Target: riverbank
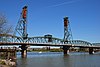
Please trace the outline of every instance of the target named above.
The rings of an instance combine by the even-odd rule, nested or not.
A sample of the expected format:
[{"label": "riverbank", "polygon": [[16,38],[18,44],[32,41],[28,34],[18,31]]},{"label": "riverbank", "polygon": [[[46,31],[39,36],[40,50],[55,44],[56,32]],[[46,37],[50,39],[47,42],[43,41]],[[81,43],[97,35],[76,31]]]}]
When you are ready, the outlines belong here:
[{"label": "riverbank", "polygon": [[14,60],[16,59],[11,59],[7,60],[3,59],[0,59],[0,67],[16,67],[16,62]]},{"label": "riverbank", "polygon": [[0,59],[0,67],[16,67],[16,63],[17,65],[16,59]]},{"label": "riverbank", "polygon": [[7,47],[1,47],[0,52],[0,67],[16,67],[16,62],[17,64],[16,59],[16,48],[14,46],[13,48]]},{"label": "riverbank", "polygon": [[39,51],[44,52],[62,52],[63,50],[62,49],[58,49],[56,48],[50,49],[38,48],[32,48],[34,49],[29,49],[26,51],[31,52],[41,52]]}]

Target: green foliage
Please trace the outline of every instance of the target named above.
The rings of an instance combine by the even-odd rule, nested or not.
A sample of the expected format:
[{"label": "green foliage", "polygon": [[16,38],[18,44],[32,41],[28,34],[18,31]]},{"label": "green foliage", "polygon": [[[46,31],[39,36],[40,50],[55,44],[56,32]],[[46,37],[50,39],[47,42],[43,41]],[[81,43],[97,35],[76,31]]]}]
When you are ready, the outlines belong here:
[{"label": "green foliage", "polygon": [[62,52],[64,50],[60,49],[51,49],[50,52]]},{"label": "green foliage", "polygon": [[45,49],[35,49],[30,51],[29,49],[28,52],[33,52],[31,51],[37,52],[41,52],[39,51],[44,52],[62,52],[64,50],[60,49],[49,49],[51,50]]}]

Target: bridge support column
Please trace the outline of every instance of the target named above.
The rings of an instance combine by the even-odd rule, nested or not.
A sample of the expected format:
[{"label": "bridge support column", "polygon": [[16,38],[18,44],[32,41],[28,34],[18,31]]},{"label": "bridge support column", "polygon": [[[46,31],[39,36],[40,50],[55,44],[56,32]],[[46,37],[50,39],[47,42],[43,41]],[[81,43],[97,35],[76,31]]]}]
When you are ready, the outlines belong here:
[{"label": "bridge support column", "polygon": [[69,51],[69,48],[71,48],[67,46],[63,46],[63,51],[64,55],[68,55]]},{"label": "bridge support column", "polygon": [[89,48],[89,54],[93,54],[94,52],[93,48]]},{"label": "bridge support column", "polygon": [[21,56],[22,58],[26,58],[27,56],[27,45],[21,45]]}]

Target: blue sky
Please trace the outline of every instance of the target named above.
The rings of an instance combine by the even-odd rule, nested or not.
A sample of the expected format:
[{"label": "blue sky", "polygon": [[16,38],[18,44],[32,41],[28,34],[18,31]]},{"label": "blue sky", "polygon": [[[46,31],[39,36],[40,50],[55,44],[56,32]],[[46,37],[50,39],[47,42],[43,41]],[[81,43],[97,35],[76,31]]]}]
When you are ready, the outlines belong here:
[{"label": "blue sky", "polygon": [[0,12],[5,14],[7,18],[10,25],[13,25],[14,28],[16,26],[22,10],[23,6],[27,5],[28,7],[28,32],[29,36],[42,36],[46,34],[51,34],[55,37],[60,38],[62,39],[64,34],[63,19],[66,16],[70,17],[69,18],[71,28],[73,37],[73,39],[83,40],[91,42],[100,42],[100,0],[0,0]]}]

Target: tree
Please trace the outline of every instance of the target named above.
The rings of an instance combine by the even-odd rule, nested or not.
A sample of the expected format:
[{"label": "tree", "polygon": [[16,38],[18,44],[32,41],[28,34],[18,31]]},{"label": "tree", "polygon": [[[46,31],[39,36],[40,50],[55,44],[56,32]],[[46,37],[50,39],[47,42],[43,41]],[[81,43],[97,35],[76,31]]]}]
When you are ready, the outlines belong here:
[{"label": "tree", "polygon": [[1,13],[0,14],[0,34],[11,34],[12,30],[12,26],[7,25],[8,23],[7,18],[6,20],[6,16]]}]

